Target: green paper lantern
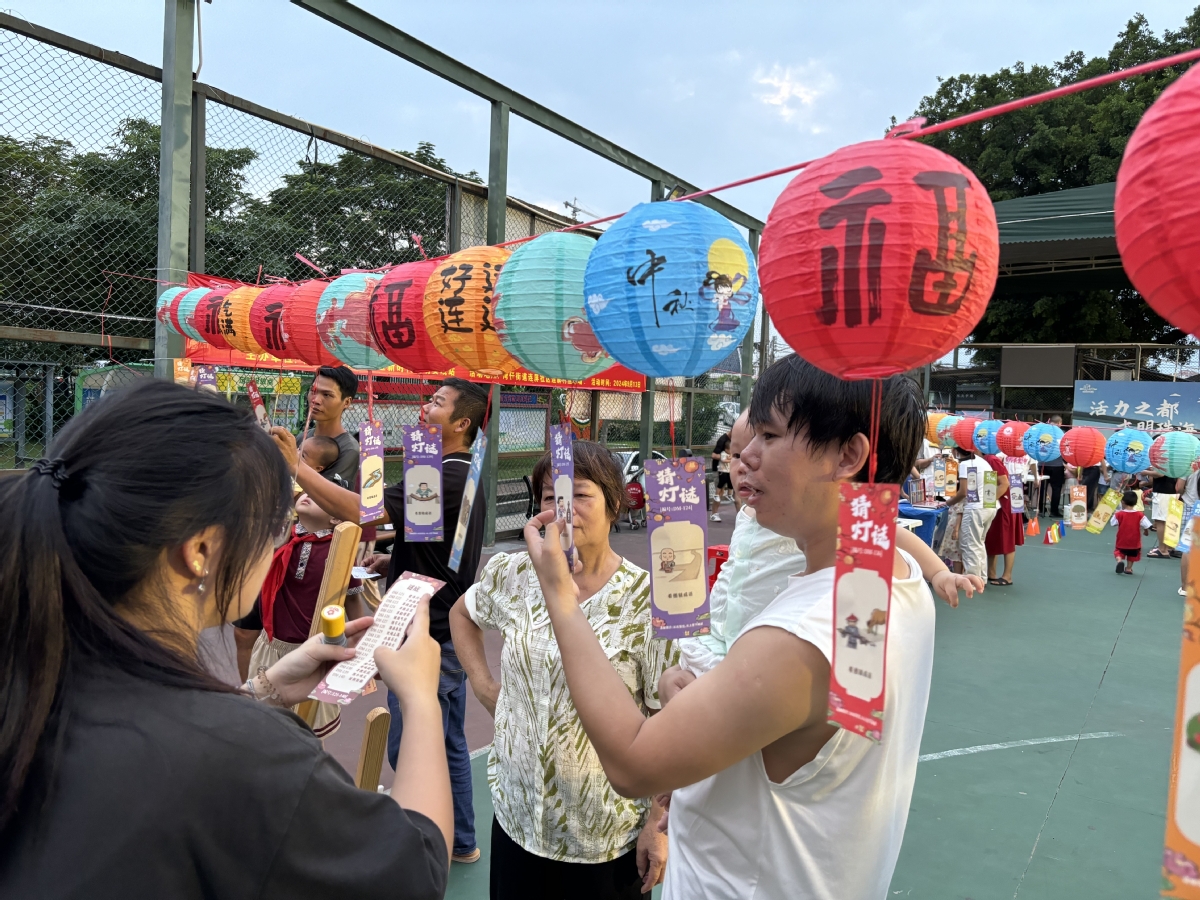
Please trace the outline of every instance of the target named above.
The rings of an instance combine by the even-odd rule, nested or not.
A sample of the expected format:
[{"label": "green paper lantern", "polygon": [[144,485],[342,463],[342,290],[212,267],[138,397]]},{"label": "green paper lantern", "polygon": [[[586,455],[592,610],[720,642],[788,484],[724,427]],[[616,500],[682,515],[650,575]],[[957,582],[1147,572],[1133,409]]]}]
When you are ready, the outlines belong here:
[{"label": "green paper lantern", "polygon": [[505,349],[528,370],[548,378],[582,381],[610,368],[614,362],[604,350],[593,332],[584,307],[584,274],[588,258],[596,242],[586,236],[553,231],[518,247],[505,264],[498,282],[495,311],[497,332]]},{"label": "green paper lantern", "polygon": [[951,449],[957,447],[958,445],[953,435],[954,426],[960,421],[962,417],[954,415],[946,415],[937,423],[937,433],[939,446],[943,449]]},{"label": "green paper lantern", "polygon": [[1174,478],[1184,478],[1191,474],[1193,463],[1200,454],[1200,440],[1185,432],[1167,432],[1155,439],[1151,445],[1150,452],[1151,465],[1166,476]]}]

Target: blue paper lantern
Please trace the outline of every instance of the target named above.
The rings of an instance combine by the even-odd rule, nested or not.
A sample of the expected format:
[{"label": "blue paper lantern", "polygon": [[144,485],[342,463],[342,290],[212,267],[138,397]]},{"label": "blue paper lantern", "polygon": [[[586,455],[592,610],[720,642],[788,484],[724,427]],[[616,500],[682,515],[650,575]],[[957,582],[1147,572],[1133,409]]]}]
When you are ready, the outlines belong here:
[{"label": "blue paper lantern", "polygon": [[735,227],[719,214],[692,201],[641,203],[620,219],[598,240],[588,260],[584,282],[587,315],[593,331],[606,351],[622,365],[650,377],[699,376],[719,364],[735,351],[753,322],[758,296],[758,278],[752,252]]},{"label": "blue paper lantern", "polygon": [[179,300],[177,312],[177,318],[184,335],[192,340],[203,342],[205,339],[192,321],[192,317],[196,312],[199,301],[213,290],[208,287],[199,287],[184,294]]},{"label": "blue paper lantern", "polygon": [[376,344],[370,321],[370,297],[383,276],[372,273],[351,273],[340,277],[329,283],[322,292],[316,306],[316,318],[317,332],[326,349],[344,364],[357,369],[370,370],[384,369],[392,365]]},{"label": "blue paper lantern", "polygon": [[584,275],[588,259],[596,243],[593,239],[575,233],[551,232],[519,246],[503,266],[495,297],[495,326],[505,349],[529,371],[551,378],[581,381],[596,375],[613,365],[613,360],[603,349],[593,332],[584,308]]},{"label": "blue paper lantern", "polygon": [[958,445],[953,436],[954,426],[963,418],[957,415],[949,414],[940,419],[936,427],[936,432],[938,439],[938,444],[941,449],[952,449],[957,447]]},{"label": "blue paper lantern", "polygon": [[1022,441],[1026,454],[1040,464],[1060,458],[1060,443],[1064,433],[1062,429],[1057,426],[1047,423],[1036,423],[1026,431]]},{"label": "blue paper lantern", "polygon": [[996,438],[998,432],[1004,425],[1003,420],[993,419],[986,419],[979,422],[973,433],[973,440],[977,450],[984,455],[992,455],[1000,453]]},{"label": "blue paper lantern", "polygon": [[1105,458],[1109,465],[1116,471],[1130,474],[1140,472],[1151,466],[1150,456],[1151,438],[1143,431],[1131,428],[1123,428],[1111,435],[1106,443]]}]

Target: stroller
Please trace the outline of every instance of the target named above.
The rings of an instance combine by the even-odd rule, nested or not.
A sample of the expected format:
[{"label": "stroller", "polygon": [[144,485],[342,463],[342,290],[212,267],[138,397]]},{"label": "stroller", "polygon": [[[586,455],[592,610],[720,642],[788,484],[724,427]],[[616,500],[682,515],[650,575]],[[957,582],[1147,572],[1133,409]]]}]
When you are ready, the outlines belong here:
[{"label": "stroller", "polygon": [[645,470],[640,469],[630,475],[630,480],[626,483],[625,488],[627,503],[627,520],[631,530],[635,531],[646,526],[646,512],[644,488],[640,480]]}]

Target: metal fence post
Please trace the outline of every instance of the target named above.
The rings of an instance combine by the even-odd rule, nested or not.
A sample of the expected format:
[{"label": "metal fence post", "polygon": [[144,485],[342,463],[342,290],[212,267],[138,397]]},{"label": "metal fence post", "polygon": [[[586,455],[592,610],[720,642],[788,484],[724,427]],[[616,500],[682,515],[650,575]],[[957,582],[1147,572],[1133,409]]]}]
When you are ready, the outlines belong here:
[{"label": "metal fence post", "polygon": [[206,96],[200,93],[194,93],[192,112],[192,142],[190,196],[190,237],[189,270],[198,273],[205,273],[206,201]]},{"label": "metal fence post", "polygon": [[450,192],[451,211],[448,244],[448,251],[453,254],[462,248],[462,191],[461,182],[456,178]]},{"label": "metal fence post", "polygon": [[[165,0],[158,217],[157,279],[161,282],[182,282],[187,274],[191,154],[192,101],[192,64],[195,0]],[[168,330],[160,321],[155,323],[155,377],[173,379],[172,359],[183,353],[183,338]],[[157,290],[160,294],[169,285],[160,283]]]},{"label": "metal fence post", "polygon": [[44,399],[43,414],[44,418],[43,433],[43,456],[47,456],[48,448],[54,433],[54,389],[55,365],[47,365],[44,369]]},{"label": "metal fence post", "polygon": [[13,428],[15,440],[14,457],[14,468],[24,468],[27,455],[26,439],[27,435],[26,396],[26,372],[24,366],[16,366],[13,387]]},{"label": "metal fence post", "polygon": [[[507,104],[495,100],[492,104],[489,157],[487,208],[487,244],[492,245],[504,242],[506,224],[509,108]],[[497,494],[501,386],[497,384],[493,390],[488,422],[488,444],[484,463],[485,507],[485,544],[490,547],[495,543]]]},{"label": "metal fence post", "polygon": [[[741,353],[740,404],[742,411],[746,410],[750,405],[753,384],[754,364],[754,340],[753,320],[742,342]],[[748,230],[748,243],[757,263],[759,252],[759,232],[755,230]],[[765,318],[765,305],[761,304]],[[690,409],[689,411],[689,428],[690,426]]]}]

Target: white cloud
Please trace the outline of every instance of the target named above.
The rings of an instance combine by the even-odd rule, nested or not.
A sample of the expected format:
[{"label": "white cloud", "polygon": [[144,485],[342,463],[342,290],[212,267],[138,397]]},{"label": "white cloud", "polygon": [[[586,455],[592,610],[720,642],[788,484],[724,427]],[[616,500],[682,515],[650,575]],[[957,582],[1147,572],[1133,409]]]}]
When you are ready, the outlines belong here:
[{"label": "white cloud", "polygon": [[609,299],[600,294],[591,294],[587,300],[588,304],[594,314],[600,313],[609,303]]},{"label": "white cloud", "polygon": [[718,351],[727,347],[734,343],[734,337],[726,333],[713,333],[707,339],[707,343],[711,350]]},{"label": "white cloud", "polygon": [[655,354],[665,356],[679,352],[681,348],[672,345],[664,344],[657,344],[650,347]]},{"label": "white cloud", "polygon": [[834,85],[834,78],[818,63],[812,61],[802,66],[783,66],[776,64],[768,71],[760,69],[755,76],[755,82],[773,90],[757,95],[760,102],[776,108],[781,118],[786,122],[792,122],[801,111],[813,107],[817,99],[829,90]]},{"label": "white cloud", "polygon": [[649,231],[654,232],[670,227],[673,223],[664,219],[655,219],[642,222],[642,227]]}]

